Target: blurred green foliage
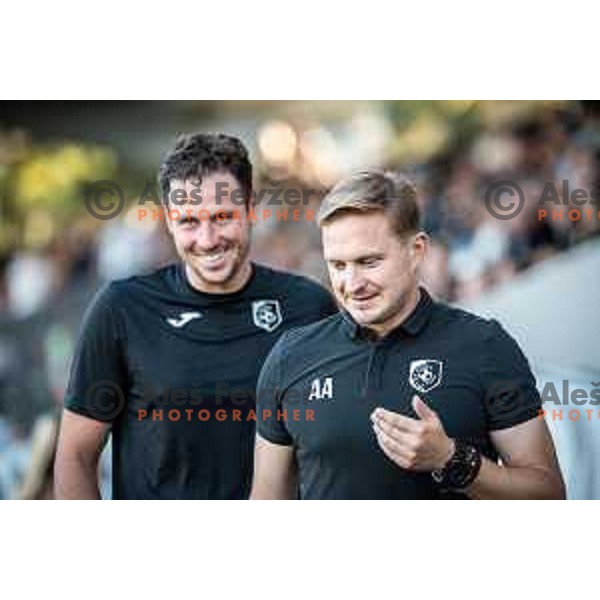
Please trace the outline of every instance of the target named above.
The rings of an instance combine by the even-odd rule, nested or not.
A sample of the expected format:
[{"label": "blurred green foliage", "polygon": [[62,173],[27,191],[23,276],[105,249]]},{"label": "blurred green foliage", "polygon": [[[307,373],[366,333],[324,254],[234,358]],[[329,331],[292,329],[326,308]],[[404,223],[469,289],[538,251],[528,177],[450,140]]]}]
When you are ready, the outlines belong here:
[{"label": "blurred green foliage", "polygon": [[84,209],[84,185],[100,179],[110,179],[117,172],[118,162],[115,152],[109,148],[93,145],[67,142],[51,146],[38,146],[28,142],[17,144],[13,134],[0,138],[0,251],[6,251],[12,247],[49,242],[52,234]]}]

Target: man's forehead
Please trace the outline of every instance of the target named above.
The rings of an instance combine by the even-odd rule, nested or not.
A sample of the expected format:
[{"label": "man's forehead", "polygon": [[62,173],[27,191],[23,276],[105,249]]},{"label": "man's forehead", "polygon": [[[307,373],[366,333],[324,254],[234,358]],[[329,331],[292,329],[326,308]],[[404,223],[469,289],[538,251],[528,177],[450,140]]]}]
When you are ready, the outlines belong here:
[{"label": "man's forehead", "polygon": [[341,216],[328,223],[324,224],[322,228],[322,237],[325,243],[344,244],[349,241],[359,243],[363,242],[372,243],[388,236],[392,233],[388,220],[385,216],[377,214],[350,214]]},{"label": "man's forehead", "polygon": [[351,236],[345,237],[341,236],[334,238],[328,238],[323,235],[323,251],[325,260],[354,260],[384,253],[389,248],[389,241],[386,236],[363,236],[355,237]]},{"label": "man's forehead", "polygon": [[174,179],[170,181],[170,190],[179,190],[190,191],[194,189],[200,189],[206,192],[214,192],[219,185],[223,191],[231,193],[239,184],[236,179],[231,173],[222,171],[201,175],[194,175],[184,179]]},{"label": "man's forehead", "polygon": [[354,260],[386,252],[398,240],[392,230],[387,218],[384,215],[363,215],[350,215],[341,217],[322,227],[322,238],[324,255],[326,260]]}]

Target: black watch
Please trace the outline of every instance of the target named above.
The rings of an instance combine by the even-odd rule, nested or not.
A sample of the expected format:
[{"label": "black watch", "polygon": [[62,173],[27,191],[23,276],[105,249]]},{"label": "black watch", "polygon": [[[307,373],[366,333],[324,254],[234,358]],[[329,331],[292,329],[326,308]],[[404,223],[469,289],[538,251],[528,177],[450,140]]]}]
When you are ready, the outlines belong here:
[{"label": "black watch", "polygon": [[459,440],[455,440],[455,451],[444,467],[432,471],[431,475],[434,481],[444,489],[451,490],[460,490],[469,486],[476,478],[480,470],[482,462],[482,458],[480,452],[473,446]]}]

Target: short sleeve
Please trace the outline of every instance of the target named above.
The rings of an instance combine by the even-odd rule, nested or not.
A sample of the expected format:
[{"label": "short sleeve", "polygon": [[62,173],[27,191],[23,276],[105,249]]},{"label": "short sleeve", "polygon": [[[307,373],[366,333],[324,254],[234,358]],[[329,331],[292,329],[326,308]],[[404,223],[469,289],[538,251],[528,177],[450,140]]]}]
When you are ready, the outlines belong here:
[{"label": "short sleeve", "polygon": [[509,428],[538,416],[542,403],[528,361],[516,342],[501,326],[497,321],[493,320],[487,325],[488,331],[484,341],[484,357],[481,373],[487,422],[489,431]]},{"label": "short sleeve", "polygon": [[[281,407],[284,382],[283,383],[286,332],[281,336],[268,355],[262,367],[258,380],[256,394],[257,416],[257,431],[260,436],[272,443],[287,446],[292,445],[293,441],[285,425],[285,421],[273,417]],[[263,411],[270,411],[271,418],[262,419]]]},{"label": "short sleeve", "polygon": [[116,294],[112,283],[98,293],[85,313],[71,365],[68,383],[64,401],[65,408],[79,414],[99,421],[112,422],[124,408],[127,388],[126,370],[123,358],[123,327]]}]

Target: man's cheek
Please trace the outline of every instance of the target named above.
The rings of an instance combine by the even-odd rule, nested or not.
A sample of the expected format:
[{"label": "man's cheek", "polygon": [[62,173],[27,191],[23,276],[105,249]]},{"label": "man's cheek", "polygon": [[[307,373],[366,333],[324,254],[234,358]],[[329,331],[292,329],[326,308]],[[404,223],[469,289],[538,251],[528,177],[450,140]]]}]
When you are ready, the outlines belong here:
[{"label": "man's cheek", "polygon": [[179,235],[177,237],[177,244],[181,250],[187,253],[192,252],[195,246],[195,241],[193,235],[187,232],[179,232]]},{"label": "man's cheek", "polygon": [[337,293],[341,293],[343,285],[342,279],[338,276],[337,277],[336,273],[331,270],[329,270],[329,276],[331,284],[332,289]]},{"label": "man's cheek", "polygon": [[392,282],[397,281],[399,277],[403,277],[395,270],[391,270],[388,272],[383,269],[378,268],[373,270],[368,277],[368,286],[372,289],[377,289],[381,290]]}]

